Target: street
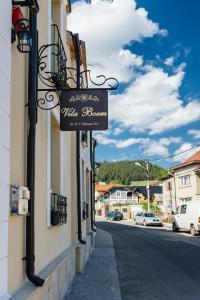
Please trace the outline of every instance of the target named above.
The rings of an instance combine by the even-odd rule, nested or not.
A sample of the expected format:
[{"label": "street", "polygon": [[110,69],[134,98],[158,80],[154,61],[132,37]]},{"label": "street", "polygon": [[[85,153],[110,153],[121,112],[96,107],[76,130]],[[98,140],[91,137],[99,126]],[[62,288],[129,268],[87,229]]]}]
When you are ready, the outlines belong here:
[{"label": "street", "polygon": [[117,222],[98,221],[97,226],[111,234],[113,239],[122,296],[122,300],[150,300],[154,299],[163,300],[200,300],[200,273],[199,269],[200,263],[200,237],[193,237],[188,234],[176,233],[160,228],[153,228],[129,225],[123,223]]}]

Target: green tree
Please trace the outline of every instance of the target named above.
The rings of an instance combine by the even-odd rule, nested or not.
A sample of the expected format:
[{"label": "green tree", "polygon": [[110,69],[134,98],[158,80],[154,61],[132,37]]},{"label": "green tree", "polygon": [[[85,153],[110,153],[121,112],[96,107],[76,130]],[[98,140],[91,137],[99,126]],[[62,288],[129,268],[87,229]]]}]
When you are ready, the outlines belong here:
[{"label": "green tree", "polygon": [[[147,175],[144,169],[136,165],[135,164],[136,161],[125,161],[109,162],[105,161],[100,163],[100,167],[98,173],[96,177],[96,182],[102,181],[103,182],[109,183],[113,183],[115,182],[121,184],[128,185],[133,181],[139,181],[146,180]],[[167,174],[167,170],[158,165],[149,163],[150,179],[151,180],[157,180]],[[145,161],[141,160],[137,161],[142,165],[145,166]]]}]

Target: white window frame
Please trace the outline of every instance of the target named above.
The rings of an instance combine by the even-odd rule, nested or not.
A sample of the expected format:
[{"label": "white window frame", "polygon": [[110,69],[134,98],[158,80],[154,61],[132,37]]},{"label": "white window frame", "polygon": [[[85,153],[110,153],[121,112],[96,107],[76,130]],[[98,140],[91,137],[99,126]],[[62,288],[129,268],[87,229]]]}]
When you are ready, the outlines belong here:
[{"label": "white window frame", "polygon": [[189,202],[192,201],[192,197],[186,197],[184,198],[180,198],[180,202],[183,203]]},{"label": "white window frame", "polygon": [[185,176],[180,176],[179,179],[179,187],[186,187],[191,185],[191,176],[189,175],[183,175]]},{"label": "white window frame", "polygon": [[[116,193],[116,198],[121,198],[121,191],[117,190]],[[119,196],[118,194],[119,192]]]}]

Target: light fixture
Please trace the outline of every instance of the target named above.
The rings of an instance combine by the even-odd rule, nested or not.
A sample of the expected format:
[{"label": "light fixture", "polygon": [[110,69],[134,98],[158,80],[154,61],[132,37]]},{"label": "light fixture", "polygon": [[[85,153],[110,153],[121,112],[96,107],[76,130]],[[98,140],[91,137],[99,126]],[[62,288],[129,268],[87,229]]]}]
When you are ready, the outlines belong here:
[{"label": "light fixture", "polygon": [[18,39],[17,44],[17,49],[22,53],[30,53],[32,45],[32,40],[29,29],[30,25],[30,23],[28,19],[22,18],[24,19],[20,19],[15,23],[14,28],[12,32],[12,41],[13,43],[16,39],[16,34]]},{"label": "light fixture", "polygon": [[23,6],[24,8],[24,6],[28,7],[33,11],[36,13],[40,12],[39,11],[39,7],[37,1],[38,0],[12,0],[12,5]]},{"label": "light fixture", "polygon": [[23,14],[19,6],[13,6],[12,13],[12,22],[13,26],[12,31],[12,43],[16,41],[16,36],[18,40],[17,43],[17,47],[20,52],[25,53],[29,53],[31,49],[32,45],[32,41],[30,33],[30,23],[28,19],[24,18]]}]

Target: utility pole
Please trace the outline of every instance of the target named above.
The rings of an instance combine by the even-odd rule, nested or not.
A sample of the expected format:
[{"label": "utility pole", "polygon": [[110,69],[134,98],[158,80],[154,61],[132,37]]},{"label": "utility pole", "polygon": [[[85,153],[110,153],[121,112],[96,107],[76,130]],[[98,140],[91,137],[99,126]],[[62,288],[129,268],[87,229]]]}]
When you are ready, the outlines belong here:
[{"label": "utility pole", "polygon": [[149,180],[150,178],[149,165],[148,156],[147,154],[146,165],[145,167],[138,162],[135,162],[135,166],[136,165],[142,168],[146,171],[146,177],[147,179],[146,184],[147,196],[148,212],[150,212],[150,184]]},{"label": "utility pole", "polygon": [[146,163],[146,167],[147,175],[146,173],[147,178],[147,182],[146,186],[147,192],[148,209],[148,212],[150,212],[150,185],[149,178],[150,176],[149,171],[149,167],[148,156],[147,158]]}]

